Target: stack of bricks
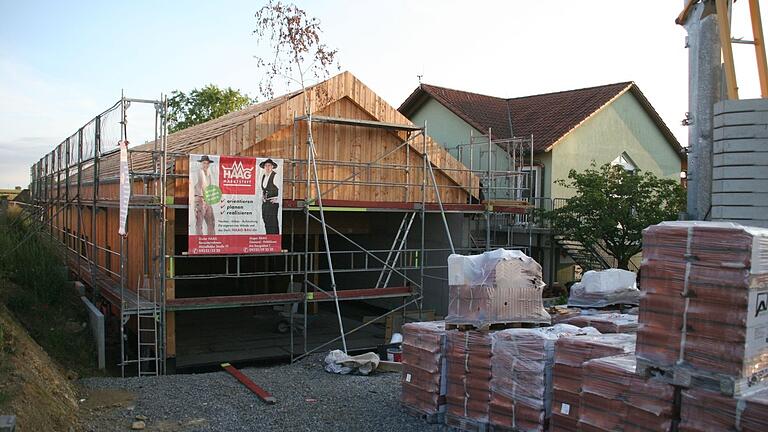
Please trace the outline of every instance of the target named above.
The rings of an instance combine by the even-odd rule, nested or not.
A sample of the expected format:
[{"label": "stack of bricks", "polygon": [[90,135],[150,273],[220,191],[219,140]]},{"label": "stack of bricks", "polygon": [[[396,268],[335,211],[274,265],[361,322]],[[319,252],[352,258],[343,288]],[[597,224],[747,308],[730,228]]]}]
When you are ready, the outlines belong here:
[{"label": "stack of bricks", "polygon": [[712,391],[697,389],[682,390],[681,422],[678,429],[681,432],[739,431],[740,432],[759,432],[768,431],[768,389],[759,390],[737,398],[725,396]]},{"label": "stack of bricks", "polygon": [[637,349],[638,367],[660,374],[682,389],[680,431],[711,431],[715,430],[756,431],[768,430],[768,270],[768,229],[748,227],[726,222],[669,222],[650,227],[644,231],[644,244],[641,285],[643,293],[640,308]]},{"label": "stack of bricks", "polygon": [[403,353],[402,364],[402,386],[401,403],[404,408],[414,414],[428,418],[435,422],[440,421],[435,416],[444,412],[445,396],[445,340],[446,336],[445,323],[441,321],[408,323],[402,326],[403,341],[402,346]]},{"label": "stack of bricks", "polygon": [[621,354],[633,353],[635,349],[635,334],[597,334],[595,335],[580,335],[561,337],[555,344],[555,358],[553,370],[553,386],[554,390],[551,421],[554,431],[577,431],[580,412],[580,403],[582,382],[584,373],[583,364],[589,360]]},{"label": "stack of bricks", "polygon": [[492,374],[491,365],[493,333],[489,332],[452,330],[447,333],[447,385],[446,392],[447,410],[445,420],[447,425],[464,430],[482,430],[489,421],[489,405],[491,398],[491,382]]},{"label": "stack of bricks", "polygon": [[674,400],[675,390],[673,386],[654,378],[644,378],[636,373],[636,357],[632,353],[592,360],[585,363],[580,404],[580,416],[577,429],[584,432],[634,431],[665,432],[671,430],[674,418]]},{"label": "stack of bricks", "polygon": [[582,314],[574,316],[563,320],[561,322],[581,327],[593,327],[602,333],[635,333],[638,328],[638,316],[621,313],[611,312],[607,313]]},{"label": "stack of bricks", "polygon": [[521,432],[542,432],[548,430],[552,395],[552,366],[554,362],[554,343],[559,337],[579,333],[580,329],[571,325],[559,324],[551,327],[527,329],[519,328],[499,331],[494,334],[491,363],[492,367],[490,413],[490,425]]},{"label": "stack of bricks", "polygon": [[667,370],[679,370],[686,367],[692,374],[705,374],[712,378],[731,377],[737,387],[743,387],[768,378],[768,344],[765,337],[760,335],[768,326],[768,230],[744,227],[729,223],[695,222],[672,222],[650,227],[644,231],[644,244],[641,287],[643,294],[640,307],[637,356],[645,364]]}]

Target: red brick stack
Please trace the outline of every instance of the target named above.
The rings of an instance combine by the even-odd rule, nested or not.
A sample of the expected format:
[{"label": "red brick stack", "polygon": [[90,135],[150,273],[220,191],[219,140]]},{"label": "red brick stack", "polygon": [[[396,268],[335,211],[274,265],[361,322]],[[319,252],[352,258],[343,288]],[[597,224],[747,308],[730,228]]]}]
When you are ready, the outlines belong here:
[{"label": "red brick stack", "polygon": [[644,243],[641,287],[643,292],[640,309],[637,351],[638,359],[647,364],[664,369],[687,368],[693,374],[733,377],[736,393],[755,383],[768,378],[768,344],[764,335],[759,336],[768,323],[768,230],[745,227],[730,223],[696,222],[669,222],[650,227],[644,231]]},{"label": "red brick stack", "polygon": [[552,367],[554,360],[554,343],[560,336],[576,334],[581,330],[571,325],[560,324],[552,327],[528,329],[511,329],[499,331],[494,334],[492,364],[490,415],[490,425],[523,432],[542,432],[548,429],[552,396]]},{"label": "red brick stack", "polygon": [[635,346],[635,334],[600,334],[598,335],[581,335],[562,337],[555,344],[555,360],[553,370],[553,383],[554,391],[552,409],[552,421],[553,431],[576,431],[580,413],[580,401],[583,372],[583,365],[587,360],[634,352]]},{"label": "red brick stack", "polygon": [[632,354],[621,355],[591,360],[585,363],[583,367],[584,371],[580,407],[580,416],[577,430],[588,432],[627,431],[665,432],[669,431],[673,421],[674,387],[655,379],[645,379],[636,374],[636,357]]},{"label": "red brick stack", "polygon": [[445,385],[443,378],[445,370],[444,363],[446,330],[444,321],[407,323],[402,326],[403,341],[402,346],[403,353],[402,364],[402,387],[401,402],[403,407],[415,414],[432,415],[439,413],[444,406]]},{"label": "red brick stack", "polygon": [[447,378],[446,399],[447,403],[446,424],[464,430],[478,430],[484,428],[489,421],[489,405],[491,398],[491,365],[493,333],[489,332],[452,330],[447,333]]},{"label": "red brick stack", "polygon": [[636,333],[638,326],[638,316],[619,313],[597,313],[593,314],[583,314],[568,318],[560,322],[562,322],[580,327],[593,327],[602,333]]},{"label": "red brick stack", "polygon": [[743,432],[761,432],[768,431],[768,389],[764,389],[739,398],[728,397],[711,391],[695,389],[689,389],[682,392],[681,422],[678,431],[683,432],[736,431]]}]

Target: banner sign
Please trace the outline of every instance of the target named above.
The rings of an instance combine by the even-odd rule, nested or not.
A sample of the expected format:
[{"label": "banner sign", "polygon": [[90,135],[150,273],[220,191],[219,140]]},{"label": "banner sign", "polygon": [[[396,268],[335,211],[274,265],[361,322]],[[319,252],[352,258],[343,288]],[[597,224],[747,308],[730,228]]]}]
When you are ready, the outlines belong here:
[{"label": "banner sign", "polygon": [[129,171],[128,154],[128,141],[121,141],[118,143],[120,152],[119,161],[120,184],[119,195],[119,223],[118,232],[120,236],[127,236],[127,220],[131,190],[131,183]]},{"label": "banner sign", "polygon": [[283,159],[191,154],[189,161],[189,240],[188,251],[189,255],[273,253],[281,251]]}]

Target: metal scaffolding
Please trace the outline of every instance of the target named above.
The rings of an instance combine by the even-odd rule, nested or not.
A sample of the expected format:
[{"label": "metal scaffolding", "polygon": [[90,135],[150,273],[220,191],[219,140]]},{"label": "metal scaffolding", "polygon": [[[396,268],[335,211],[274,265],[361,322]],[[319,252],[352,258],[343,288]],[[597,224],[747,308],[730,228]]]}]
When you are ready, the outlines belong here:
[{"label": "metal scaffolding", "polygon": [[[150,239],[150,232],[164,233],[166,176],[167,156],[166,99],[151,100],[122,97],[119,101],[94,118],[31,167],[31,199],[37,211],[46,215],[38,221],[46,226],[48,234],[63,246],[67,263],[75,274],[90,287],[93,302],[111,310],[117,307],[120,318],[121,359],[119,363],[123,376],[127,366],[135,365],[138,375],[154,375],[164,373],[164,342],[163,333],[165,314],[164,300],[165,274],[163,267],[164,234]],[[107,236],[106,216],[99,217],[107,207],[119,207],[119,202],[100,197],[100,187],[119,183],[121,178],[103,176],[99,171],[105,158],[118,152],[117,143],[129,141],[128,110],[134,104],[148,106],[154,110],[154,147],[148,150],[128,149],[130,168],[126,180],[133,190],[136,183],[142,184],[142,193],[132,195],[127,208],[143,213],[143,229],[135,232],[144,238],[142,283],[133,290],[128,286],[127,265],[127,236],[120,236],[118,250],[113,250],[98,240]],[[152,163],[150,169],[134,170],[131,163],[132,155],[138,153],[149,153]],[[127,328],[131,324],[134,336],[129,339]],[[99,232],[99,219],[104,219],[103,232]],[[91,229],[84,227],[87,214]],[[117,272],[112,264],[114,259],[119,264]]]},{"label": "metal scaffolding", "polygon": [[[451,234],[447,214],[485,218],[486,238],[490,238],[491,220],[510,220],[528,209],[517,200],[529,186],[519,163],[498,169],[490,164],[493,153],[502,148],[515,157],[522,157],[525,140],[487,141],[488,167],[453,170],[454,178],[467,178],[466,183],[438,184],[433,170],[426,126],[318,116],[294,118],[290,158],[284,158],[284,211],[290,215],[290,234],[284,233],[283,242],[289,247],[280,253],[232,255],[190,255],[167,247],[169,211],[188,210],[190,204],[173,201],[173,180],[189,177],[176,171],[176,162],[189,153],[168,146],[165,98],[158,101],[124,98],[91,121],[33,166],[31,189],[34,203],[45,212],[44,222],[51,235],[65,245],[69,267],[91,288],[93,300],[119,309],[122,354],[120,364],[124,375],[128,366],[135,366],[138,375],[166,373],[166,312],[263,306],[283,306],[289,323],[290,357],[294,361],[339,341],[346,350],[346,337],[394,313],[416,310],[421,314],[426,280],[447,281],[431,273],[448,268],[444,258],[451,253],[476,253],[477,246],[455,247],[464,234]],[[129,286],[128,238],[121,237],[116,252],[106,244],[106,233],[97,232],[100,211],[120,206],[114,196],[105,197],[98,190],[121,180],[116,176],[100,176],[102,164],[114,164],[113,149],[105,150],[105,144],[128,140],[127,112],[132,104],[153,104],[155,111],[155,139],[150,143],[129,148],[131,199],[128,207],[131,214],[141,212],[141,227],[133,226],[131,235],[140,235],[142,252],[141,275],[136,286]],[[401,137],[402,143],[363,163],[318,159],[314,139],[300,133],[301,124],[308,129],[319,123],[349,127],[382,129]],[[177,281],[216,280],[284,277],[290,280],[285,292],[261,294],[171,298],[166,299],[166,284]],[[361,211],[401,215],[389,248],[369,248],[326,220],[327,212]],[[310,303],[334,302],[340,335],[314,347],[308,344]],[[369,321],[345,330],[340,302],[373,299],[402,299],[399,305]],[[328,198],[337,188],[350,185],[402,192],[402,202],[379,202],[360,199],[344,201]],[[440,218],[448,248],[427,247],[425,237],[429,213]],[[336,275],[374,273],[374,288],[338,287]],[[326,178],[319,174],[329,165],[345,167],[351,174],[342,180]],[[471,196],[466,204],[443,203],[442,195],[458,189]],[[279,268],[243,269],[241,264],[254,259],[267,260]],[[319,227],[324,247],[312,249],[309,240],[310,226]],[[387,157],[406,148],[405,164],[392,162]],[[297,238],[299,215],[304,216],[303,248]],[[383,173],[397,172],[404,181],[393,181]],[[84,212],[90,211],[90,230],[84,229]],[[329,235],[348,246],[341,248],[330,243]],[[295,334],[302,335],[301,349],[296,348]],[[141,161],[152,160],[134,166],[133,159],[142,154]],[[469,143],[469,154],[480,143]],[[482,195],[496,199],[481,202]],[[317,282],[322,274],[328,284]],[[193,265],[200,259],[206,266]],[[418,236],[412,232],[420,225]],[[443,173],[452,169],[439,167]]]}]

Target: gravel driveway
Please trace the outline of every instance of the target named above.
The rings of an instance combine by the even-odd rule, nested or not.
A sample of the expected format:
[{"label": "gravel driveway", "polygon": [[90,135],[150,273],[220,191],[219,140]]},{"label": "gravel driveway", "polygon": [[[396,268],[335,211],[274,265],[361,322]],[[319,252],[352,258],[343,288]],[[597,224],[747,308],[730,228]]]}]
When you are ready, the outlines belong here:
[{"label": "gravel driveway", "polygon": [[[225,372],[138,378],[89,378],[81,380],[84,391],[81,413],[85,431],[129,431],[134,420],[146,417],[146,431],[400,431],[438,431],[439,427],[401,413],[399,404],[400,373],[380,373],[369,376],[350,376],[329,374],[323,370],[319,356],[295,364],[261,368],[246,368],[241,371],[277,398],[275,406],[265,404],[233,377]],[[111,392],[118,397],[103,397]]]}]

